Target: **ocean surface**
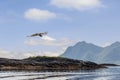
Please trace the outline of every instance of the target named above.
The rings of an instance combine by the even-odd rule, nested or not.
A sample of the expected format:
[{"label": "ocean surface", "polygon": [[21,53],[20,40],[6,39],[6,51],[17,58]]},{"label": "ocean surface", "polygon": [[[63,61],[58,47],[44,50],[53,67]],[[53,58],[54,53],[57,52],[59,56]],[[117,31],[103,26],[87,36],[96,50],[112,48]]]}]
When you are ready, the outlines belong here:
[{"label": "ocean surface", "polygon": [[93,70],[89,71],[76,71],[64,72],[66,71],[60,72],[47,72],[31,71],[0,71],[0,80],[120,80],[120,67],[110,67],[106,69]]}]

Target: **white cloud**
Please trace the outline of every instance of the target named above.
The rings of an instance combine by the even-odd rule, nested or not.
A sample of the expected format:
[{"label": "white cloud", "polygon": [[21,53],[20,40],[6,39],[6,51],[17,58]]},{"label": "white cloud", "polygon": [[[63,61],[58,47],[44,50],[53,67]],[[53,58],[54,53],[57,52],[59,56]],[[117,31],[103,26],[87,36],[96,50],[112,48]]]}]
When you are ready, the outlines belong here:
[{"label": "white cloud", "polygon": [[104,6],[103,5],[101,1],[102,0],[51,0],[50,4],[51,4],[60,8],[72,9],[79,10],[83,10],[97,8]]},{"label": "white cloud", "polygon": [[[39,39],[41,38],[31,38],[25,41],[24,44],[28,45],[29,46],[35,47],[36,46],[46,47],[46,52],[43,53],[43,55],[50,56],[58,56],[62,54],[67,48],[69,46],[74,44],[75,42],[76,41],[67,38],[57,39],[53,38],[49,36],[43,36],[43,38]],[[52,48],[52,51],[47,51],[47,48]]]},{"label": "white cloud", "polygon": [[13,57],[16,58],[21,59],[30,57],[35,56],[49,56],[50,57],[55,56],[59,56],[61,54],[57,52],[48,52],[50,51],[41,52],[37,51],[39,52],[35,52],[31,51],[32,52],[23,52],[19,53],[22,55],[18,56],[17,57],[18,53],[16,56]]},{"label": "white cloud", "polygon": [[[13,51],[3,50],[3,49],[0,49],[0,58],[10,58],[10,59],[23,59],[23,58],[27,58],[32,56],[51,56],[52,57],[52,56],[59,56],[62,52],[51,52],[51,51],[39,52],[39,51],[35,51],[33,52],[33,51],[30,52],[30,51],[29,52],[12,52]],[[20,54],[20,55],[19,54]],[[18,56],[19,55],[19,56]]]},{"label": "white cloud", "polygon": [[43,10],[34,8],[30,9],[29,9],[24,13],[24,17],[27,19],[39,21],[40,20],[46,20],[51,19],[56,17],[56,14],[47,10]]},{"label": "white cloud", "polygon": [[55,39],[49,36],[44,36],[40,39],[47,40],[54,41]]},{"label": "white cloud", "polygon": [[24,42],[26,44],[32,46],[42,45],[49,46],[55,46],[60,47],[67,46],[73,43],[74,43],[74,41],[66,38],[65,38],[59,40],[55,40],[53,37],[53,40],[43,39],[30,39]]},{"label": "white cloud", "polygon": [[[29,39],[24,42],[26,45],[35,47],[36,46],[46,47],[46,48],[45,52],[39,52],[40,55],[45,56],[58,56],[62,54],[67,48],[69,46],[75,43],[75,41],[70,39],[65,38],[61,39],[55,39],[50,37],[52,39],[46,38],[48,39],[44,38],[43,39],[37,38],[33,38],[35,39],[31,38]],[[54,50],[50,51],[48,50],[47,52],[47,48],[51,48]],[[31,55],[29,52],[28,55]],[[50,36],[46,36],[48,37]],[[34,54],[35,56],[35,53]]]},{"label": "white cloud", "polygon": [[8,58],[13,56],[9,54],[12,52],[2,49],[0,49],[0,57],[3,58]]}]

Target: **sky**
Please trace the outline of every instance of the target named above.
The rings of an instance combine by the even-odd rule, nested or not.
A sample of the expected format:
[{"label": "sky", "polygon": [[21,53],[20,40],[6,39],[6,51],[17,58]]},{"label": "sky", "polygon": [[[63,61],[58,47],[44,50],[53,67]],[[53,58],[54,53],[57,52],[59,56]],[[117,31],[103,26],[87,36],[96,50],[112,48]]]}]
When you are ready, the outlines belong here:
[{"label": "sky", "polygon": [[[31,56],[57,56],[63,53],[67,47],[71,46],[81,41],[86,41],[86,42],[95,44],[101,46],[105,46],[109,45],[114,42],[119,41],[120,41],[120,36],[119,38],[120,32],[120,4],[119,6],[120,0],[0,0],[0,57],[11,58],[25,58]],[[39,37],[29,38],[25,36],[27,36],[38,32],[48,32],[48,34],[41,38]]]}]

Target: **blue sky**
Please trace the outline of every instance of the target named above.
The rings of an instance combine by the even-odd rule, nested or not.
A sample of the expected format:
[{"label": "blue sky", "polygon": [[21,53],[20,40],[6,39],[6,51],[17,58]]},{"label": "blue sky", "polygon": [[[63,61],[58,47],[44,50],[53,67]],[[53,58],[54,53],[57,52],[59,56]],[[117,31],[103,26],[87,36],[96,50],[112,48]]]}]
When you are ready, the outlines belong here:
[{"label": "blue sky", "polygon": [[[14,0],[0,0],[0,49],[1,57],[5,57],[3,56],[9,57],[9,55],[14,55],[11,57],[17,57],[15,56],[21,54],[20,58],[27,57],[25,56],[42,55],[53,55],[57,55],[63,53],[65,49],[69,46],[74,44],[80,41],[84,41],[92,43],[103,46],[108,45],[116,41],[120,41],[120,36],[119,38],[120,32],[120,4],[119,6],[120,0],[75,0],[63,0]],[[35,38],[28,38],[25,36],[38,32],[43,32],[47,30],[48,34],[46,37],[47,39],[43,38],[43,39],[37,37]],[[56,39],[54,40],[49,40],[49,38]]]}]

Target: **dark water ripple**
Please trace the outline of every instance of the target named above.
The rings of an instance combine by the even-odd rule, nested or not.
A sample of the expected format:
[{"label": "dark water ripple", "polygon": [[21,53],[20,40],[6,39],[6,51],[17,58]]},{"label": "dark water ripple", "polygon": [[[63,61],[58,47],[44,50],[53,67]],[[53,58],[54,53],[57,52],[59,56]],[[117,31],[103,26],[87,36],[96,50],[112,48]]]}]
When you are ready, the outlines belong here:
[{"label": "dark water ripple", "polygon": [[85,71],[69,72],[30,72],[26,71],[28,72],[25,71],[21,72],[13,71],[15,72],[11,71],[0,71],[0,80],[120,80],[120,67],[110,67],[112,68],[98,70],[94,71]]}]

